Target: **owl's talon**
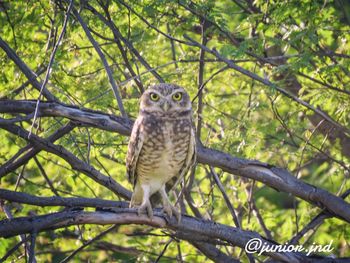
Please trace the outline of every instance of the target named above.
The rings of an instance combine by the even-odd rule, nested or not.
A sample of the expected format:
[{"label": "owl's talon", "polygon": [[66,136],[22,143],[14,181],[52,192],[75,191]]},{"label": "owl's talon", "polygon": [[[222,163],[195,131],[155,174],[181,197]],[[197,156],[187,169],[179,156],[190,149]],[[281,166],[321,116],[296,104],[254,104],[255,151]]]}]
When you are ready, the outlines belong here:
[{"label": "owl's talon", "polygon": [[172,205],[166,205],[168,206],[164,206],[163,209],[163,213],[166,213],[169,217],[170,219],[172,216],[172,214],[173,210],[171,206]]},{"label": "owl's talon", "polygon": [[181,213],[176,209],[177,208],[173,206],[169,204],[170,205],[165,205],[163,208],[163,212],[164,212],[169,216],[169,220],[173,215],[176,217],[178,223],[180,223],[181,219]]},{"label": "owl's talon", "polygon": [[139,216],[140,216],[145,213],[147,213],[148,217],[151,219],[153,219],[153,212],[151,204],[148,202],[149,203],[145,203],[140,206],[137,211],[138,215]]},{"label": "owl's talon", "polygon": [[181,212],[180,212],[174,207],[173,206],[173,212],[175,217],[176,217],[178,225],[181,221]]}]

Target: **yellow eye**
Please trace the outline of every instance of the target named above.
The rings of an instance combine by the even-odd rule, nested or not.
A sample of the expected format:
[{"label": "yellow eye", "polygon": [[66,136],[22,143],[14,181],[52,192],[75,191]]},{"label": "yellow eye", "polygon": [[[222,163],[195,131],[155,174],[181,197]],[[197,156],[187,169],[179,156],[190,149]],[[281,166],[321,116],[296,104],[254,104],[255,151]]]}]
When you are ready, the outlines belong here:
[{"label": "yellow eye", "polygon": [[180,92],[178,92],[172,95],[172,99],[175,101],[180,101],[182,98],[182,93]]},{"label": "yellow eye", "polygon": [[158,101],[159,99],[159,95],[155,93],[150,93],[150,99],[153,101]]}]

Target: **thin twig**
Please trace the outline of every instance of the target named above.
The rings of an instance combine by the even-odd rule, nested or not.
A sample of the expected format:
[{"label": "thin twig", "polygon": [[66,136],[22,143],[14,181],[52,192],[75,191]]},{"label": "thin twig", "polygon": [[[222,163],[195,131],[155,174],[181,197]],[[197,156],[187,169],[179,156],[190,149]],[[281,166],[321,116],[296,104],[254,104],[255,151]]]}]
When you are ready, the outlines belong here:
[{"label": "thin twig", "polygon": [[114,79],[112,71],[105,57],[98,44],[93,37],[90,32],[86,24],[83,20],[80,15],[74,7],[73,9],[73,13],[75,17],[76,17],[83,29],[86,35],[98,54],[106,70],[107,75],[112,89],[115,97],[117,101],[118,106],[122,116],[127,117],[122,101],[122,99],[119,92],[119,88],[116,83]]},{"label": "thin twig", "polygon": [[[21,85],[17,88],[15,90],[11,91],[9,95],[7,95],[0,97],[0,100],[7,99],[8,99],[11,94],[12,96],[10,97],[12,97],[18,94],[24,89],[31,83],[29,80],[27,80]],[[45,67],[39,67],[39,68],[34,74],[39,77],[40,75],[46,71]]]},{"label": "thin twig", "polygon": [[156,263],[160,262],[159,261],[162,257],[166,251],[168,247],[174,240],[173,238],[170,238],[166,243],[164,247],[161,252],[157,258],[154,262]]},{"label": "thin twig", "polygon": [[[37,79],[38,76],[29,68],[15,52],[0,36],[0,46],[6,53],[9,58],[14,62],[27,78],[31,84],[32,84],[35,89],[40,90],[42,86],[40,83]],[[58,99],[53,95],[44,87],[43,91],[42,92],[45,98],[46,98],[51,101],[58,101]]]},{"label": "thin twig", "polygon": [[51,181],[45,171],[41,164],[36,156],[33,157],[33,158],[40,171],[43,176],[45,180],[49,186],[52,192],[57,196],[59,196],[59,194],[53,185]]},{"label": "thin twig", "polygon": [[118,28],[113,22],[109,14],[108,10],[104,9],[106,16],[107,14],[107,19],[103,16],[95,9],[89,5],[86,6],[88,6],[90,11],[96,15],[97,15],[97,17],[111,29],[115,39],[120,39],[131,52],[135,54],[135,55],[143,66],[150,71],[159,82],[163,83],[164,81],[162,77],[158,74],[156,70],[150,70],[153,69],[149,64],[141,55],[136,49],[132,43],[125,38],[123,37]]},{"label": "thin twig", "polygon": [[219,177],[212,166],[209,166],[211,175],[213,176],[215,182],[219,189],[222,194],[226,204],[230,212],[234,222],[235,226],[241,228],[241,225],[239,221],[233,206],[230,201],[224,188],[221,182]]},{"label": "thin twig", "polygon": [[[171,39],[170,40],[172,55],[172,61],[173,59],[175,69],[178,69],[178,66],[176,62],[176,53],[174,41],[175,40]],[[169,23],[165,24],[167,25],[167,32],[170,33],[170,27]]]},{"label": "thin twig", "polygon": [[48,141],[33,134],[28,138],[28,131],[18,126],[14,125],[5,125],[5,126],[1,124],[1,117],[0,119],[0,127],[10,132],[15,134],[20,137],[27,140],[37,147],[49,152],[53,153],[59,156],[65,160],[70,164],[72,168],[83,173],[91,178],[95,181],[111,190],[116,194],[126,199],[130,199],[131,195],[131,192],[111,178],[101,173],[93,167],[84,162],[78,158],[72,153],[64,148],[56,145]]},{"label": "thin twig", "polygon": [[113,225],[106,230],[102,232],[84,244],[74,251],[68,256],[61,261],[60,262],[60,263],[64,263],[68,262],[78,253],[91,244],[96,241],[100,239],[104,236],[111,232],[112,231],[116,229],[117,229],[118,225]]},{"label": "thin twig", "polygon": [[0,262],[6,262],[6,259],[10,256],[24,243],[28,241],[29,237],[29,236],[27,237],[23,240],[20,241],[6,252],[6,253],[1,259],[0,257]]},{"label": "thin twig", "polygon": [[[288,243],[292,245],[295,244],[297,244],[302,237],[308,232],[313,229],[314,233],[318,227],[323,223],[325,219],[330,218],[333,216],[323,210],[322,212],[321,212],[312,219],[305,227],[292,238],[290,240]],[[350,196],[350,188],[341,195],[341,198],[345,199],[349,194]]]},{"label": "thin twig", "polygon": [[37,234],[38,233],[35,232],[31,233],[30,237],[31,241],[29,251],[29,263],[34,263],[36,262],[35,253],[35,247]]},{"label": "thin twig", "polygon": [[[40,149],[33,147],[33,145],[29,143],[29,144],[19,150],[15,155],[2,165],[0,167],[0,179],[7,174],[13,171],[19,167],[26,164],[29,160],[39,152],[40,152]],[[51,135],[46,139],[50,142],[55,142],[55,141],[71,131],[77,126],[71,122],[69,122],[69,123],[55,131],[52,135]],[[20,155],[25,154],[22,156]],[[19,178],[18,181],[20,180]],[[17,182],[16,185],[17,187]]]},{"label": "thin twig", "polygon": [[[10,220],[14,219],[14,218],[10,209],[7,204],[3,204],[5,203],[1,200],[0,201],[0,205],[7,219],[8,218]],[[30,254],[30,249],[27,245],[28,238],[23,234],[20,234],[19,236],[19,240],[21,241],[24,246],[25,251],[26,255],[29,254]]]},{"label": "thin twig", "polygon": [[73,0],[70,0],[70,3],[67,10],[64,21],[62,29],[58,39],[51,54],[47,68],[45,77],[43,82],[39,91],[39,95],[37,100],[36,107],[34,112],[34,116],[30,130],[28,136],[31,136],[33,128],[35,124],[38,113],[39,107],[40,102],[43,91],[45,89],[46,85],[48,82],[51,71],[52,63],[53,65],[55,55],[61,42],[66,31],[66,28],[67,24],[70,14],[70,12],[73,6]]},{"label": "thin twig", "polygon": [[[199,141],[201,137],[202,120],[203,106],[203,90],[204,84],[203,86],[204,70],[205,62],[204,64],[205,55],[205,51],[204,49],[200,49],[199,59],[198,82],[198,93],[197,120],[196,135]],[[201,30],[201,45],[206,46],[206,45],[208,41],[206,34],[207,25],[205,20],[201,20],[201,26],[200,24]]]}]

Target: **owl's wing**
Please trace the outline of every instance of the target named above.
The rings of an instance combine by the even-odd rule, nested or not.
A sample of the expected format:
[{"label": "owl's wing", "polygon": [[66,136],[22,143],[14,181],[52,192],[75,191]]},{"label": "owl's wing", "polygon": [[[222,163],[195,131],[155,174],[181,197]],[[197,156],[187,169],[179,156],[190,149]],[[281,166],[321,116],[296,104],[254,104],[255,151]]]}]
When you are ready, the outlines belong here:
[{"label": "owl's wing", "polygon": [[126,160],[126,164],[127,176],[129,182],[133,184],[133,186],[135,185],[136,181],[135,172],[139,155],[141,151],[144,140],[144,136],[142,132],[141,131],[142,127],[141,122],[142,122],[142,118],[140,117],[138,118],[137,118],[134,124],[129,142]]},{"label": "owl's wing", "polygon": [[180,171],[180,179],[183,178],[192,167],[195,164],[196,160],[197,151],[196,150],[196,144],[195,129],[193,125],[192,127],[190,137],[189,147],[185,161],[183,166],[181,170]]}]

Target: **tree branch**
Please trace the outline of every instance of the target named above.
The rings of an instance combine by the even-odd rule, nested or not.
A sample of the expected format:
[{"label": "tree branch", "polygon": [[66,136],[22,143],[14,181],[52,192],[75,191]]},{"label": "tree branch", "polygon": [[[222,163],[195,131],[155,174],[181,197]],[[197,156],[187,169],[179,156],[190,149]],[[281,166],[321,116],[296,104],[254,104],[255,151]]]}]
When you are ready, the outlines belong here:
[{"label": "tree branch", "polygon": [[[127,208],[129,203],[118,201],[105,200],[96,198],[76,198],[52,196],[50,197],[41,197],[19,192],[12,191],[0,188],[0,200],[6,200],[10,202],[15,202],[19,203],[45,207],[50,206],[63,206],[72,208],[75,207],[85,207],[108,208]],[[238,262],[230,257],[223,253],[212,244],[206,244],[199,241],[191,241],[191,245],[192,244],[205,254],[205,255],[214,260],[219,260],[219,262]]]},{"label": "tree branch", "polygon": [[[136,209],[125,209],[117,208],[112,212],[99,211],[97,212],[73,211],[67,211],[31,217],[23,217],[0,221],[0,237],[7,237],[27,233],[37,232],[65,227],[73,225],[90,224],[97,224],[101,225],[114,224],[134,224],[147,225],[158,228],[165,228],[176,232],[178,231],[190,233],[197,235],[205,236],[212,239],[217,239],[225,241],[234,246],[244,248],[248,241],[254,238],[258,238],[267,244],[272,246],[276,244],[266,239],[255,232],[251,231],[245,231],[238,228],[231,227],[210,221],[202,220],[188,216],[183,216],[180,223],[173,217],[170,219],[165,220],[162,212],[155,211],[154,218],[151,220],[145,215],[138,216]],[[265,254],[277,260],[288,262],[312,262],[312,258],[299,253],[283,252],[264,252]]]}]

